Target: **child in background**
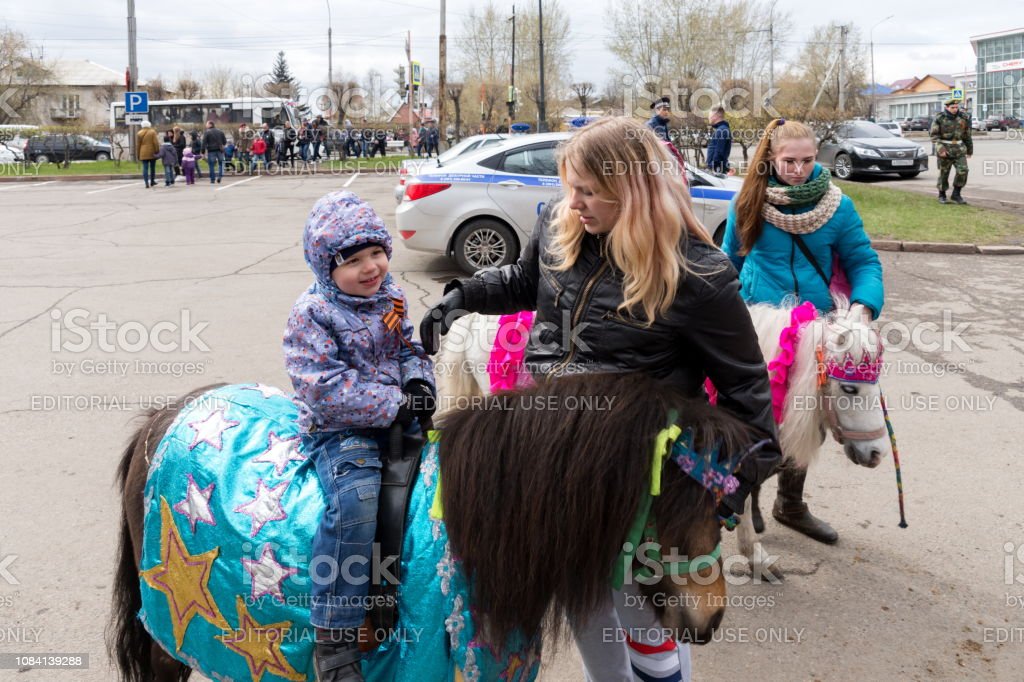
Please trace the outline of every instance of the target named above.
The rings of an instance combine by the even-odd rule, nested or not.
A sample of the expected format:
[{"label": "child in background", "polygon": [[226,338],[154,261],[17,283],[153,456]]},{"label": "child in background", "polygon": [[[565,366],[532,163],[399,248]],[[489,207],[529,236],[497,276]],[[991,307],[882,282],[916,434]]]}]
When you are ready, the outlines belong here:
[{"label": "child in background", "polygon": [[193,185],[195,181],[196,159],[191,147],[185,147],[182,156],[182,169],[186,181],[186,185]]},{"label": "child in background", "polygon": [[159,150],[157,158],[161,161],[164,170],[165,186],[170,186],[174,184],[175,178],[175,169],[178,161],[177,154],[170,137],[166,137]]}]

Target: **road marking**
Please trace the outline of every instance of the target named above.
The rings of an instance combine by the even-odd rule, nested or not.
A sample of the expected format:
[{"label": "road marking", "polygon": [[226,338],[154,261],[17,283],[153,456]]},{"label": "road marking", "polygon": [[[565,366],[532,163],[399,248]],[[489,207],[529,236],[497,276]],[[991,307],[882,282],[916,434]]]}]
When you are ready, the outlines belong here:
[{"label": "road marking", "polygon": [[357,172],[342,186],[346,188],[349,187],[356,178],[359,177],[360,173],[358,170]]},{"label": "road marking", "polygon": [[92,194],[106,192],[132,186],[137,184],[137,182],[132,182],[130,183],[125,183],[115,186],[93,191],[86,192],[86,194]]},{"label": "road marking", "polygon": [[237,185],[245,183],[257,179],[261,176],[254,176],[249,178],[235,182],[225,186],[216,188],[216,191],[220,191],[228,189]]},{"label": "road marking", "polygon": [[53,181],[49,181],[27,185],[22,185],[19,183],[13,183],[13,186],[9,187],[4,187],[0,188],[0,191],[19,188],[23,189],[42,186],[52,184],[58,181],[54,180]]}]

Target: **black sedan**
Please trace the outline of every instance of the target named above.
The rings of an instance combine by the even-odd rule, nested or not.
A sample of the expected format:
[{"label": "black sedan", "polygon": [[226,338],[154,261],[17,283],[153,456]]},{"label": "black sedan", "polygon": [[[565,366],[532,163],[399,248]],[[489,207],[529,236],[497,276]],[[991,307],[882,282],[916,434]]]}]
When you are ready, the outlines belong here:
[{"label": "black sedan", "polygon": [[866,121],[850,121],[840,125],[829,137],[821,140],[817,157],[818,162],[830,169],[837,178],[847,180],[859,174],[882,174],[895,173],[904,178],[912,178],[928,168],[928,155],[924,148],[909,139],[896,137],[877,124]]}]

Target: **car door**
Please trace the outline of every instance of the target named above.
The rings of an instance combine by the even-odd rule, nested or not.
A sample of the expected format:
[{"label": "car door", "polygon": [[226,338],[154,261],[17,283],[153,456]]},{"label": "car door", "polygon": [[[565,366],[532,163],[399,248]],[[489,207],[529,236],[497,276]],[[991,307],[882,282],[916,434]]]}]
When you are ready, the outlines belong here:
[{"label": "car door", "polygon": [[543,205],[548,202],[560,192],[561,186],[555,158],[555,150],[558,140],[516,148],[505,153],[495,169],[495,173],[488,186],[488,193],[492,200],[510,219],[522,235],[531,235]]}]

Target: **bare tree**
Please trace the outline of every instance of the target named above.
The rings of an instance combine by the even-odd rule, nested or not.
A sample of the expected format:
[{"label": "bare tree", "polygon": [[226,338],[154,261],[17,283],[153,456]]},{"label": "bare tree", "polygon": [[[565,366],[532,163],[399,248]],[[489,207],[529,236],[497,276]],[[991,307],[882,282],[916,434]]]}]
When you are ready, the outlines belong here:
[{"label": "bare tree", "polygon": [[594,91],[594,84],[590,82],[584,81],[571,84],[571,88],[580,104],[581,114],[587,116],[587,105],[592,101],[591,96]]},{"label": "bare tree", "polygon": [[31,123],[33,102],[43,94],[42,88],[53,76],[52,68],[42,59],[41,54],[35,54],[25,35],[5,27],[0,34],[0,124]]},{"label": "bare tree", "polygon": [[213,98],[226,98],[234,96],[234,85],[235,75],[233,70],[229,67],[219,65],[215,65],[205,71],[201,79],[201,89],[205,96]]},{"label": "bare tree", "polygon": [[202,84],[192,76],[191,71],[184,71],[178,74],[176,88],[178,97],[184,99],[197,99],[201,98],[203,93]]},{"label": "bare tree", "polygon": [[152,101],[157,101],[169,99],[173,92],[165,85],[161,75],[159,74],[154,78],[147,81],[146,88]]},{"label": "bare tree", "polygon": [[810,39],[794,61],[778,99],[785,106],[809,109],[820,91],[818,106],[838,111],[840,100],[840,65],[845,69],[845,107],[847,112],[854,111],[864,104],[864,91],[867,87],[867,56],[859,29],[854,26],[847,31],[845,57],[841,57],[842,41],[842,26],[835,21],[827,25],[815,27]]},{"label": "bare tree", "polygon": [[459,82],[449,82],[446,86],[446,96],[453,102],[454,112],[454,121],[455,137],[456,141],[461,141],[461,128],[462,124],[461,101],[464,85]]}]

